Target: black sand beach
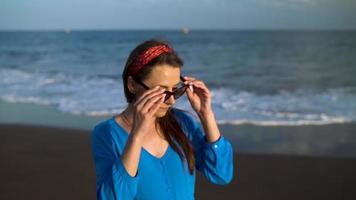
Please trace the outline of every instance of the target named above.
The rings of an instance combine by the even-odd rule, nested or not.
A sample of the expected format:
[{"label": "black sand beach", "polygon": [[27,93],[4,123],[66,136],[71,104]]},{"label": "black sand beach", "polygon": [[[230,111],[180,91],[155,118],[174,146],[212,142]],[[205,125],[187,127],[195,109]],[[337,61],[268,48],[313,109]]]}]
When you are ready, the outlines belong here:
[{"label": "black sand beach", "polygon": [[[1,179],[0,188],[0,198],[5,200],[22,199],[95,199],[95,173],[91,150],[91,144],[90,131],[40,126],[20,125],[8,125],[2,124],[0,128],[0,175]],[[240,199],[244,200],[265,199],[311,200],[320,199],[356,199],[355,187],[356,183],[356,158],[345,158],[312,156],[303,156],[237,153],[234,158],[235,166],[234,179],[229,185],[219,186],[210,183],[198,173],[196,185],[196,199]]]}]

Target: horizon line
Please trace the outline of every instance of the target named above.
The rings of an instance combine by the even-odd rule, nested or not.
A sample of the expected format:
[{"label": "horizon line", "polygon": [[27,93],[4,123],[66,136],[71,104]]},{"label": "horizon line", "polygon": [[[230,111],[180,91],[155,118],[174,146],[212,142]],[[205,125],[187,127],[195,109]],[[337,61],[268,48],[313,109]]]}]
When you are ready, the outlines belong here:
[{"label": "horizon line", "polygon": [[0,27],[0,32],[69,32],[92,31],[183,31],[183,29],[187,29],[190,31],[356,31],[356,28],[193,28],[183,27],[181,28],[126,28],[122,29],[116,28],[73,28],[75,29],[67,28],[60,28],[38,29],[1,29]]}]

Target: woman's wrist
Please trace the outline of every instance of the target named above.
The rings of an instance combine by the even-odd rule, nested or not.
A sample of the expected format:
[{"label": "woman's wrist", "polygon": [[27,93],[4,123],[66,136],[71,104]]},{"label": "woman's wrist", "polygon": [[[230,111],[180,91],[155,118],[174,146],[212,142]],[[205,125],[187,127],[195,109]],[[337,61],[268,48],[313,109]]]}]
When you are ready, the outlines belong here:
[{"label": "woman's wrist", "polygon": [[207,110],[203,112],[198,113],[198,115],[201,121],[202,120],[207,120],[213,118],[214,118],[214,114],[212,110],[213,109],[208,109],[210,110]]},{"label": "woman's wrist", "polygon": [[138,131],[134,130],[129,134],[129,139],[133,142],[142,144],[144,136],[143,134]]},{"label": "woman's wrist", "polygon": [[207,141],[211,143],[212,142],[214,142],[218,140],[220,136],[221,135],[216,122],[214,113],[213,113],[212,110],[208,111],[207,112],[198,114],[204,130],[206,137]]}]

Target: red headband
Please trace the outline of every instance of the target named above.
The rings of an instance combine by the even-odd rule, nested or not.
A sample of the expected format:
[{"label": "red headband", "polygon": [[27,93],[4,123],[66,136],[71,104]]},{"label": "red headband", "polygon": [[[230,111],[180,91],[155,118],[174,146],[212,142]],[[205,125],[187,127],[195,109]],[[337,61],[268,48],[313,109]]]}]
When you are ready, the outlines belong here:
[{"label": "red headband", "polygon": [[168,46],[166,45],[157,45],[159,46],[155,46],[148,49],[139,55],[133,62],[131,66],[131,75],[135,75],[139,70],[152,60],[163,53],[170,53],[174,51]]}]

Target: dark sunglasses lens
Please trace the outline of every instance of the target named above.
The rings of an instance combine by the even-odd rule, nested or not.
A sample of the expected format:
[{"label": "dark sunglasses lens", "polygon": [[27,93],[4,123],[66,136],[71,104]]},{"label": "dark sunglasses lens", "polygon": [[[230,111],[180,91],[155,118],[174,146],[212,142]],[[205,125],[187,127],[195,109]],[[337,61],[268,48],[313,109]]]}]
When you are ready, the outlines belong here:
[{"label": "dark sunglasses lens", "polygon": [[166,91],[164,92],[166,95],[164,101],[164,102],[169,99],[172,94],[170,92]]},{"label": "dark sunglasses lens", "polygon": [[164,101],[168,100],[171,96],[172,94],[175,100],[176,99],[177,99],[183,95],[187,87],[183,86],[184,87],[179,88],[173,92],[172,93],[168,91],[163,92],[166,94],[165,99]]},{"label": "dark sunglasses lens", "polygon": [[178,89],[177,89],[174,94],[174,98],[177,99],[183,95],[186,89],[186,87],[182,87]]}]

